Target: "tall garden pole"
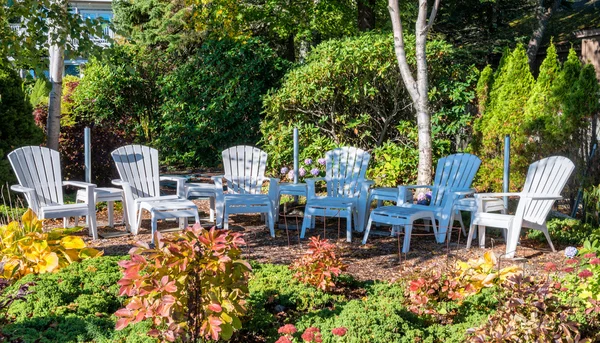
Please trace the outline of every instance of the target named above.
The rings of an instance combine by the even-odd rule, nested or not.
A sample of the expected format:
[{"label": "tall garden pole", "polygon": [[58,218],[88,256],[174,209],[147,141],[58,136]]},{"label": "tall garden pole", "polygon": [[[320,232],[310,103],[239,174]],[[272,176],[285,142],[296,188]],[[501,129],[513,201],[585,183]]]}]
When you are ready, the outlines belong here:
[{"label": "tall garden pole", "polygon": [[85,127],[84,132],[84,152],[85,174],[85,179],[87,183],[91,183],[91,131],[89,127]]},{"label": "tall garden pole", "polygon": [[[505,134],[504,145],[504,159],[503,188],[503,192],[507,193],[509,192],[510,176],[510,136]],[[508,196],[503,196],[504,203],[504,207],[508,210]]]},{"label": "tall garden pole", "polygon": [[[299,147],[298,128],[294,128],[293,131],[293,145],[294,143],[293,152],[294,157],[293,155],[294,160],[293,169],[294,170],[293,177],[293,183],[296,184],[298,183],[298,179],[299,159]],[[297,203],[298,201],[298,196],[294,196],[294,202]]]}]

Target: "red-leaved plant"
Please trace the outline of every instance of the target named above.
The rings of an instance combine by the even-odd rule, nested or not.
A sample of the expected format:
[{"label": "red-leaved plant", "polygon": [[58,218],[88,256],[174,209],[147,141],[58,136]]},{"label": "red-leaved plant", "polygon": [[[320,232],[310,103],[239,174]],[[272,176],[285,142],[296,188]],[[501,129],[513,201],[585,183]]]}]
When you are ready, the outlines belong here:
[{"label": "red-leaved plant", "polygon": [[291,269],[295,271],[294,277],[300,281],[314,286],[325,291],[329,291],[335,288],[334,278],[338,276],[342,271],[346,270],[346,266],[338,255],[336,257],[336,246],[325,239],[321,240],[318,236],[310,238],[308,252],[290,266]]},{"label": "red-leaved plant", "polygon": [[123,268],[123,277],[119,282],[121,295],[129,296],[126,306],[115,313],[118,318],[116,325],[117,330],[146,319],[152,319],[152,329],[147,333],[153,337],[171,342],[177,339],[193,342],[207,340],[229,339],[234,331],[241,328],[240,317],[246,313],[245,300],[248,294],[247,280],[251,267],[247,262],[241,259],[240,245],[245,244],[240,234],[228,231],[206,230],[197,224],[170,238],[163,238],[158,232],[156,237],[157,247],[152,249],[145,243],[138,243],[130,250],[131,260],[120,261],[119,265]]}]

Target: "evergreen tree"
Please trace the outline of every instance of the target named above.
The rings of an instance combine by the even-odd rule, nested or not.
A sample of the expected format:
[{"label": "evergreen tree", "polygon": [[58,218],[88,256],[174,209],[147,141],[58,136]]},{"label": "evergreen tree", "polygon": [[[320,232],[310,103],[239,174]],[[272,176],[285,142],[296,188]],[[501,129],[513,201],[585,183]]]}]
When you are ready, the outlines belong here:
[{"label": "evergreen tree", "polygon": [[17,73],[8,63],[4,64],[0,61],[0,121],[3,123],[0,126],[0,183],[3,184],[14,181],[15,177],[12,171],[8,160],[6,157],[12,150],[24,145],[35,145],[40,144],[43,140],[43,132],[35,125],[32,113],[32,107],[27,97],[22,88],[22,80]]},{"label": "evergreen tree", "polygon": [[560,74],[560,65],[558,61],[555,45],[551,44],[548,48],[546,57],[540,67],[540,72],[526,105],[525,110],[525,133],[534,140],[537,140],[537,144],[528,144],[528,155],[532,160],[536,160],[546,157],[552,153],[560,142],[561,130],[557,114],[559,110],[557,101],[554,96],[553,87]]},{"label": "evergreen tree", "polygon": [[492,69],[490,65],[487,65],[482,71],[476,87],[476,90],[478,102],[478,109],[480,114],[484,113],[489,100],[489,96],[490,90],[493,85],[494,77],[493,79],[494,74]]},{"label": "evergreen tree", "polygon": [[528,140],[524,131],[524,108],[531,94],[535,81],[529,70],[528,60],[526,52],[522,45],[518,45],[509,57],[507,56],[493,84],[490,94],[489,104],[476,126],[481,132],[481,145],[475,149],[482,159],[479,182],[482,189],[500,190],[503,170],[503,161],[502,142],[505,135],[511,135],[511,190],[522,188],[527,167],[531,162],[524,153]]}]

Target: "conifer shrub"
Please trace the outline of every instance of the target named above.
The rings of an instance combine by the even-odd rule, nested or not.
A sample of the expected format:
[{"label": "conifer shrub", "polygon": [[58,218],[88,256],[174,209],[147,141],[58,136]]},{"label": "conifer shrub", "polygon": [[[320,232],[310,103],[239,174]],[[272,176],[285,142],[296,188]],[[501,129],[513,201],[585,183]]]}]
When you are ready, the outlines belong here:
[{"label": "conifer shrub", "polygon": [[28,98],[24,92],[22,86],[23,82],[16,71],[12,69],[9,63],[0,59],[0,121],[2,124],[0,126],[0,184],[4,185],[7,181],[11,183],[16,180],[6,156],[13,150],[19,147],[29,145],[40,145],[43,141],[43,133],[35,124],[32,112],[32,108]]},{"label": "conifer shrub", "polygon": [[[529,70],[529,66],[525,49],[522,45],[518,45],[505,59],[495,77],[489,93],[489,100],[484,98],[485,110],[475,123],[474,130],[476,136],[472,146],[475,153],[483,160],[478,175],[478,185],[481,190],[500,191],[503,169],[502,141],[507,134],[511,135],[511,189],[518,189],[523,184],[526,169],[530,162],[524,154],[528,141],[523,129],[524,109],[533,88],[535,81]],[[482,89],[484,84],[489,81],[482,80]],[[489,77],[487,72],[484,76]]]}]

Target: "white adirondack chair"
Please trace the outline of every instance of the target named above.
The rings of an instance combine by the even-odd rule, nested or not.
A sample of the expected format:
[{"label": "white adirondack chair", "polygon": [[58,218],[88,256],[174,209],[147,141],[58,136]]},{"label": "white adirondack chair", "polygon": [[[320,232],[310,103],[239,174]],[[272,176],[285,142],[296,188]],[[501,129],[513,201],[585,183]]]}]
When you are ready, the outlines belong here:
[{"label": "white adirondack chair", "polygon": [[523,190],[519,193],[485,193],[475,194],[479,209],[483,209],[483,200],[490,197],[515,196],[520,198],[515,215],[479,212],[476,213],[470,227],[467,248],[469,248],[474,226],[479,226],[479,243],[482,248],[485,242],[485,227],[489,226],[506,229],[506,258],[513,258],[520,235],[522,227],[538,230],[543,232],[552,250],[555,251],[546,224],[546,218],[552,206],[556,200],[563,199],[560,195],[570,176],[575,166],[569,159],[561,156],[552,156],[536,162],[530,165]]},{"label": "white adirondack chair", "polygon": [[[185,193],[184,186],[186,179],[182,177],[172,176],[160,176],[159,167],[158,150],[149,147],[140,145],[127,145],[114,150],[111,154],[117,168],[120,178],[119,180],[113,180],[113,184],[123,187],[125,198],[125,204],[131,232],[137,235],[141,219],[141,215],[143,208],[152,213],[152,239],[153,243],[158,219],[173,218],[180,218],[180,228],[185,225],[188,217],[194,217],[199,222],[197,207],[191,202],[182,198]],[[160,195],[160,181],[175,181],[177,185],[177,195]]]},{"label": "white adirondack chair", "polygon": [[[274,227],[277,220],[278,208],[279,179],[265,177],[265,172],[267,160],[267,153],[255,147],[241,145],[228,148],[222,152],[223,165],[225,174],[220,176],[216,176],[212,178],[215,183],[216,193],[216,215],[217,227],[228,229],[228,218],[230,214],[240,214],[259,213],[267,215],[265,219],[270,230],[271,236],[275,236]],[[261,194],[263,183],[268,180],[269,186],[268,194]]]},{"label": "white adirondack chair", "polygon": [[[325,155],[326,165],[326,176],[323,178],[308,178],[305,180],[307,184],[307,208],[311,207],[313,203],[320,207],[324,207],[338,208],[341,204],[338,200],[350,202],[354,211],[353,215],[354,219],[354,230],[362,232],[365,225],[365,219],[368,205],[369,189],[375,182],[366,179],[366,171],[371,157],[369,153],[361,149],[353,147],[342,147],[327,152]],[[314,228],[314,216],[309,216],[305,215],[302,228],[301,237],[304,238],[306,228]],[[318,196],[316,193],[316,182],[325,181],[327,188],[327,196]],[[327,212],[325,209],[324,214],[328,216]]]},{"label": "white adirondack chair", "polygon": [[[98,239],[94,195],[95,184],[73,181],[62,181],[60,158],[59,152],[45,147],[33,146],[26,146],[15,150],[8,154],[8,158],[17,177],[19,185],[10,186],[13,191],[24,193],[29,207],[42,219],[63,218],[65,228],[70,217],[86,216],[86,221],[93,239]],[[67,185],[83,188],[87,194],[85,203],[68,204],[64,203],[62,187]]]},{"label": "white adirondack chair", "polygon": [[[402,186],[398,186],[399,192],[398,206],[407,207],[422,210],[428,210],[433,212],[438,223],[438,231],[436,236],[436,240],[439,244],[444,242],[453,217],[453,208],[454,202],[468,194],[474,193],[474,190],[470,188],[473,180],[479,168],[481,161],[477,156],[470,154],[462,153],[458,153],[441,158],[437,164],[433,186],[414,185]],[[418,189],[420,188],[430,188],[432,193],[429,205],[423,205],[404,202],[407,197],[406,193],[413,189]]]}]

